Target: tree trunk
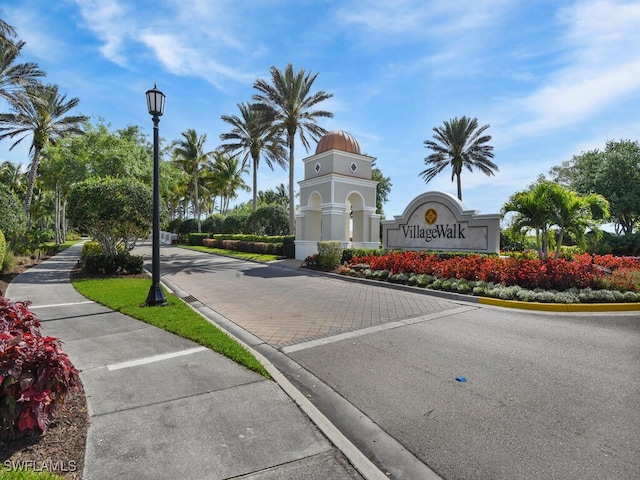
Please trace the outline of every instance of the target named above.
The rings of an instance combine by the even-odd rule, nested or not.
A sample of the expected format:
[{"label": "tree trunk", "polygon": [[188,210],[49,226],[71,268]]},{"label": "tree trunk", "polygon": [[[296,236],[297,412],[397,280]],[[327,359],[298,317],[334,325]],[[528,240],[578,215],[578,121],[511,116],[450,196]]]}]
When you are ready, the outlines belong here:
[{"label": "tree trunk", "polygon": [[35,182],[37,177],[37,173],[39,164],[40,151],[41,151],[40,147],[34,145],[34,150],[31,165],[29,171],[27,187],[25,194],[24,202],[24,206],[25,212],[27,219],[27,228],[29,228],[31,224],[30,210]]},{"label": "tree trunk", "polygon": [[291,131],[293,132],[288,132],[289,154],[289,228],[289,235],[295,235],[295,215],[294,192],[294,154],[295,134],[295,130]]},{"label": "tree trunk", "polygon": [[252,202],[253,200],[252,206],[253,212],[255,212],[257,208],[257,169],[258,163],[256,159],[257,158],[253,158],[253,197]]}]

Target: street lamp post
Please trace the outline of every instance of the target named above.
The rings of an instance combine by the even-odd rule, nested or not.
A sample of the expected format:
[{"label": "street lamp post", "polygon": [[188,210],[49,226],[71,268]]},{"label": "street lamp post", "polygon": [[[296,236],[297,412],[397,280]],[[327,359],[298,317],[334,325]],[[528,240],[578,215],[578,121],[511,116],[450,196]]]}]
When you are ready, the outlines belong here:
[{"label": "street lamp post", "polygon": [[147,297],[146,304],[150,306],[166,305],[167,303],[164,293],[160,284],[160,206],[159,179],[159,142],[158,131],[159,117],[163,115],[165,99],[165,95],[155,87],[147,91],[146,95],[148,111],[152,118],[154,126],[153,129],[153,216],[152,239],[152,284]]}]

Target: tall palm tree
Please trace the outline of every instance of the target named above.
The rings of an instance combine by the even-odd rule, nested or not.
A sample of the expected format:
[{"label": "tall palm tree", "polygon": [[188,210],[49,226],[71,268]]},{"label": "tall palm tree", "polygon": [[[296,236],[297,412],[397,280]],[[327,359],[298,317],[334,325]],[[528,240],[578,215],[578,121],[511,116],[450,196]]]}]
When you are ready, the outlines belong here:
[{"label": "tall palm tree", "polygon": [[42,149],[50,145],[54,145],[61,139],[76,134],[83,134],[82,124],[89,118],[82,115],[65,115],[79,104],[79,98],[66,99],[66,95],[59,95],[58,85],[35,83],[27,86],[23,92],[12,96],[10,102],[12,110],[16,113],[0,114],[0,140],[17,138],[9,149],[11,150],[27,137],[31,135],[32,141],[30,148],[31,160],[26,191],[24,201],[24,207],[28,220],[33,194],[33,190],[37,176]]},{"label": "tall palm tree", "polygon": [[242,178],[247,172],[246,166],[243,166],[238,158],[229,156],[217,150],[214,154],[214,161],[211,170],[211,178],[212,190],[216,191],[220,196],[221,200],[220,205],[220,211],[223,215],[227,213],[229,206],[230,200],[237,197],[237,190],[240,189],[246,191],[250,190]]},{"label": "tall palm tree", "polygon": [[310,134],[312,138],[316,140],[326,133],[325,129],[316,124],[316,120],[321,117],[333,117],[333,113],[322,110],[312,110],[317,104],[334,96],[323,91],[310,94],[312,86],[318,74],[307,73],[302,68],[295,74],[291,63],[285,67],[284,72],[272,66],[270,70],[271,76],[271,84],[263,79],[258,79],[253,85],[260,93],[253,96],[258,108],[265,110],[271,118],[273,125],[286,134],[286,139],[289,151],[289,216],[290,232],[295,233],[294,215],[295,211],[294,194],[294,150],[295,138],[297,133],[306,150],[309,151],[309,142],[305,134]]},{"label": "tall palm tree", "polygon": [[239,103],[240,117],[234,115],[230,116],[226,115],[221,116],[222,120],[228,123],[233,127],[231,131],[220,135],[221,140],[228,143],[221,145],[220,150],[225,153],[233,154],[237,152],[241,155],[243,167],[251,160],[253,173],[252,204],[253,211],[257,210],[257,175],[260,158],[263,154],[268,167],[272,170],[274,162],[283,168],[287,168],[285,143],[280,131],[266,120],[265,112],[250,104]]},{"label": "tall palm tree", "polygon": [[44,76],[44,72],[40,70],[37,64],[32,62],[20,63],[15,63],[20,54],[26,42],[20,41],[14,43],[7,39],[0,39],[0,98],[3,98],[10,102],[16,93],[24,88],[28,85],[36,82],[37,78]]},{"label": "tall palm tree", "polygon": [[433,127],[435,141],[431,140],[424,141],[425,146],[434,152],[424,159],[427,168],[419,174],[427,183],[444,170],[447,166],[451,166],[452,172],[451,180],[456,179],[457,185],[458,199],[462,201],[461,174],[463,167],[472,172],[474,167],[477,168],[487,176],[492,176],[499,169],[491,160],[494,156],[492,146],[487,143],[493,138],[489,135],[483,135],[489,124],[479,127],[477,118],[470,119],[464,115],[461,119],[456,118],[444,122],[444,127]]},{"label": "tall palm tree", "polygon": [[207,137],[205,133],[199,137],[194,129],[189,129],[181,134],[183,139],[175,142],[173,146],[173,157],[174,161],[183,171],[189,175],[192,188],[192,203],[194,211],[194,216],[196,220],[198,232],[201,232],[200,207],[199,188],[199,174],[205,166],[208,160],[213,154],[213,152],[205,152],[204,146]]}]

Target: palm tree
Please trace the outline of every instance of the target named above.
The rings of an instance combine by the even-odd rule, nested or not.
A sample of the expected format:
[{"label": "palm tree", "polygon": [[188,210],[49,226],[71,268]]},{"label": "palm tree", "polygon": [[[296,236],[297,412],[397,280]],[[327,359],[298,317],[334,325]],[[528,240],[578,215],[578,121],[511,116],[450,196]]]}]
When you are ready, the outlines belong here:
[{"label": "palm tree", "polygon": [[41,71],[36,63],[30,62],[17,64],[16,61],[26,42],[20,41],[14,43],[5,37],[0,40],[0,98],[3,98],[10,102],[16,93],[24,88],[28,85],[36,82],[37,78],[46,75]]},{"label": "palm tree", "polygon": [[221,152],[217,151],[213,153],[215,158],[211,171],[211,178],[212,190],[218,192],[221,198],[220,207],[220,213],[226,216],[229,206],[230,200],[237,197],[237,190],[241,189],[248,192],[250,189],[241,177],[247,173],[246,167],[242,165],[237,157],[231,157]]},{"label": "palm tree", "polygon": [[451,180],[457,179],[458,200],[462,200],[461,173],[464,166],[472,173],[474,167],[491,177],[498,168],[491,160],[494,156],[493,147],[487,144],[492,139],[491,135],[482,135],[489,126],[488,124],[478,128],[478,122],[477,118],[470,119],[464,115],[461,119],[456,118],[444,122],[444,127],[433,127],[434,133],[433,137],[436,141],[428,140],[424,141],[425,146],[435,152],[424,159],[425,165],[429,167],[420,173],[426,184],[448,166],[452,168]]},{"label": "palm tree", "polygon": [[602,195],[593,193],[582,196],[573,191],[558,185],[554,188],[552,197],[554,205],[553,224],[559,228],[554,258],[558,259],[564,239],[565,233],[572,234],[580,245],[584,245],[585,232],[588,228],[598,237],[603,233],[597,228],[601,220],[609,216],[609,203]]},{"label": "palm tree", "polygon": [[194,211],[194,216],[196,220],[198,232],[201,232],[200,207],[199,209],[200,201],[198,189],[199,184],[198,175],[206,164],[208,159],[213,155],[213,152],[204,152],[204,146],[207,137],[205,133],[199,137],[194,129],[189,129],[182,133],[183,139],[175,142],[173,148],[173,157],[174,161],[185,173],[189,175],[192,187],[192,203]]},{"label": "palm tree", "polygon": [[5,160],[0,166],[0,182],[10,189],[19,198],[23,198],[26,187],[25,188],[26,180],[26,175],[22,170],[21,164],[15,164]]},{"label": "palm tree", "polygon": [[312,138],[316,140],[326,133],[325,129],[316,124],[316,119],[322,117],[334,117],[331,112],[320,110],[311,110],[319,103],[334,96],[321,90],[310,95],[311,88],[318,74],[307,73],[302,68],[295,74],[292,66],[289,62],[284,72],[272,66],[270,70],[271,76],[271,85],[266,80],[258,79],[253,85],[260,93],[253,96],[258,108],[263,109],[269,116],[274,126],[285,133],[289,151],[289,215],[290,233],[295,233],[294,215],[295,211],[294,194],[294,148],[296,132],[307,152],[309,149],[309,142],[304,133],[310,134]]},{"label": "palm tree", "polygon": [[538,182],[525,191],[517,192],[511,196],[502,209],[502,214],[504,215],[511,212],[515,213],[511,223],[511,227],[514,232],[518,232],[531,229],[535,231],[539,259],[548,258],[549,233],[552,222],[553,210],[553,184],[550,182]]},{"label": "palm tree", "polygon": [[241,103],[237,105],[240,111],[241,117],[224,115],[221,116],[222,120],[233,126],[231,132],[220,134],[220,139],[231,143],[221,145],[220,149],[224,153],[232,154],[237,152],[241,155],[243,167],[251,160],[253,172],[252,207],[255,212],[257,208],[257,175],[260,158],[263,153],[268,167],[272,170],[274,162],[283,168],[287,167],[286,158],[285,143],[280,131],[265,120],[265,112],[250,104]]},{"label": "palm tree", "polygon": [[84,134],[81,125],[89,118],[81,115],[64,116],[79,104],[79,98],[73,98],[67,101],[66,96],[59,94],[57,85],[35,83],[27,86],[23,92],[12,96],[10,102],[12,109],[15,113],[5,114],[0,114],[0,140],[17,138],[9,149],[12,149],[28,136],[32,136],[32,142],[29,150],[32,155],[24,201],[24,207],[28,220],[33,194],[33,190],[37,176],[42,149],[50,145],[54,145],[61,139],[76,134]]}]

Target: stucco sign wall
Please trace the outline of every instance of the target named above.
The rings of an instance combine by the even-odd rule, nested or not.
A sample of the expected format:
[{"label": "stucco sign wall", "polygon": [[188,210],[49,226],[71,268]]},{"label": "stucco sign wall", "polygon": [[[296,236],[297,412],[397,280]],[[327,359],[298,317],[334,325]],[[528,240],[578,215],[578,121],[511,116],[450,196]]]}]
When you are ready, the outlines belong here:
[{"label": "stucco sign wall", "polygon": [[458,199],[444,192],[427,192],[415,198],[405,210],[402,216],[394,216],[395,220],[383,221],[383,247],[391,249],[471,251],[489,253],[498,253],[500,245],[500,214],[479,214],[479,211],[467,210]]}]

